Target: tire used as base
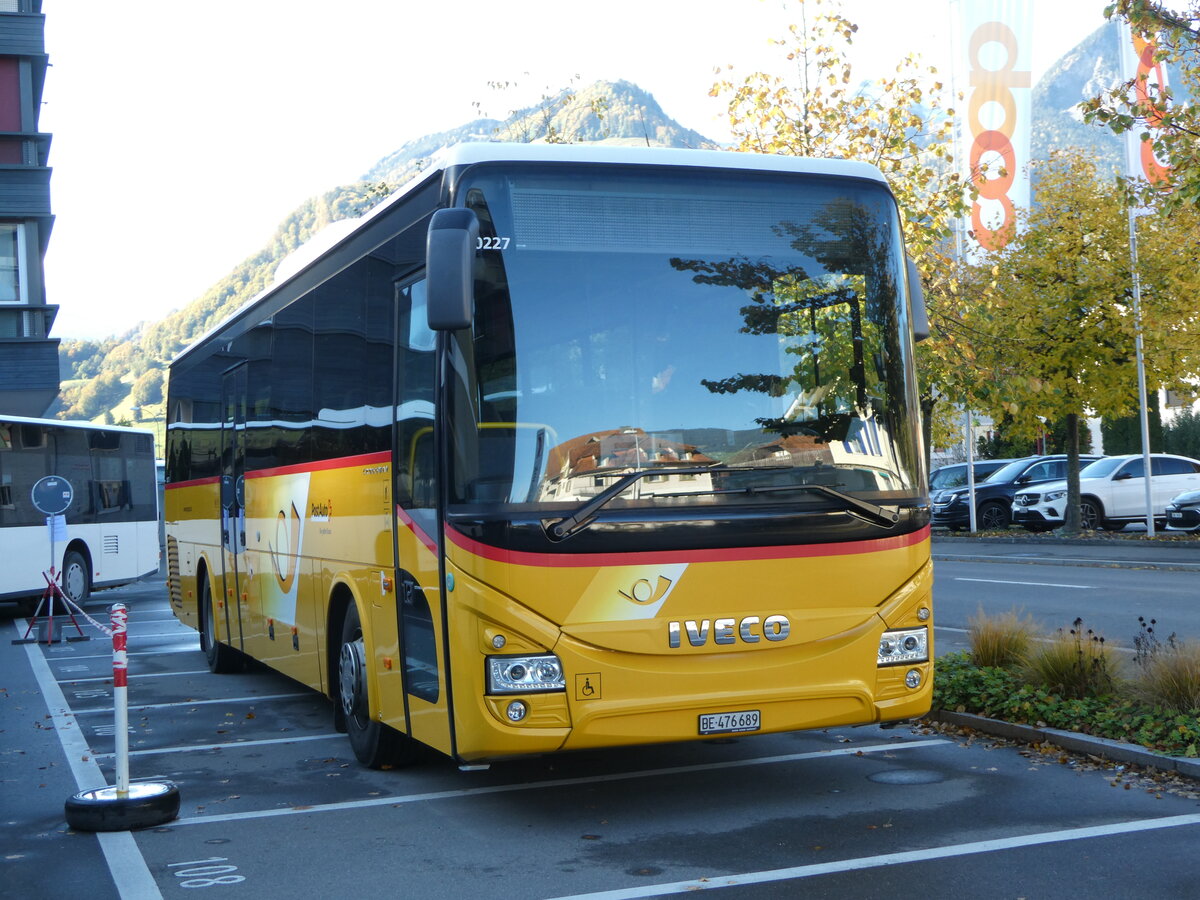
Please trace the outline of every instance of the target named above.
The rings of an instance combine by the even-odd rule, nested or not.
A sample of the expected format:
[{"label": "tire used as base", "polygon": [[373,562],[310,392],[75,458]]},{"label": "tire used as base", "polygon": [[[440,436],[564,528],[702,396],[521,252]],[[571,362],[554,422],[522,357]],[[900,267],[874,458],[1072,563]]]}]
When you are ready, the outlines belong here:
[{"label": "tire used as base", "polygon": [[129,785],[128,796],[119,797],[114,786],[78,792],[65,802],[65,812],[68,825],[74,830],[95,832],[106,831],[125,831],[160,825],[173,820],[179,815],[180,797],[177,786],[171,782],[142,782]]}]

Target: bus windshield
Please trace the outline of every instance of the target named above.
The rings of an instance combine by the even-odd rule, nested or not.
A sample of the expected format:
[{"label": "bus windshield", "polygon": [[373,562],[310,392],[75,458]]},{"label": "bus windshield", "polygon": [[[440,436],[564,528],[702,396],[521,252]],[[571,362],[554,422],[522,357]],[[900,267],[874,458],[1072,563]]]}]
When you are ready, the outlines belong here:
[{"label": "bus windshield", "polygon": [[[838,508],[838,493],[883,505],[921,503],[922,464],[912,419],[917,414],[907,324],[903,250],[895,203],[884,186],[869,181],[698,170],[479,167],[467,173],[459,187],[459,203],[475,210],[481,225],[475,328],[457,339],[449,408],[452,438],[451,509],[569,511],[626,478],[627,486],[611,505],[618,508],[781,504]],[[814,484],[833,490],[789,489]]]}]

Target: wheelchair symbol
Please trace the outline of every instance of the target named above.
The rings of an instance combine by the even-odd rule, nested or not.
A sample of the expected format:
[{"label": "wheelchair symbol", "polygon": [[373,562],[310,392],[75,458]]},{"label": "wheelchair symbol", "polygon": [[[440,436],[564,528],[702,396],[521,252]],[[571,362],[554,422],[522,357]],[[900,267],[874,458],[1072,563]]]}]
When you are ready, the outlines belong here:
[{"label": "wheelchair symbol", "polygon": [[575,700],[586,700],[599,699],[601,695],[601,678],[600,673],[587,673],[575,675]]}]

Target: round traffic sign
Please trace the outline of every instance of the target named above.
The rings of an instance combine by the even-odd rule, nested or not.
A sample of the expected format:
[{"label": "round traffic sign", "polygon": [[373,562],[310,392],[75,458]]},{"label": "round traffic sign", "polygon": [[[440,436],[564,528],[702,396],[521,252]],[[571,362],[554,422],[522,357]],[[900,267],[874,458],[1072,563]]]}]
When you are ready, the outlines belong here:
[{"label": "round traffic sign", "polygon": [[73,497],[73,489],[69,481],[59,476],[45,476],[38,480],[32,488],[32,502],[36,509],[46,515],[57,515],[63,513],[71,504]]}]

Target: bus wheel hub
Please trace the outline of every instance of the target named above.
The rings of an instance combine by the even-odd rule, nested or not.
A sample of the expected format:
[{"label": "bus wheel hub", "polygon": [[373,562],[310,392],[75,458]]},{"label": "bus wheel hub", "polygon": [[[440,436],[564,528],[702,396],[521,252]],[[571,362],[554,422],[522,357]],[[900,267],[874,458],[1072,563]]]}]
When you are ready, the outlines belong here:
[{"label": "bus wheel hub", "polygon": [[340,697],[343,711],[347,717],[359,714],[365,707],[365,664],[364,643],[361,639],[343,644],[339,659],[339,677]]}]

